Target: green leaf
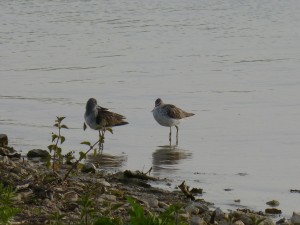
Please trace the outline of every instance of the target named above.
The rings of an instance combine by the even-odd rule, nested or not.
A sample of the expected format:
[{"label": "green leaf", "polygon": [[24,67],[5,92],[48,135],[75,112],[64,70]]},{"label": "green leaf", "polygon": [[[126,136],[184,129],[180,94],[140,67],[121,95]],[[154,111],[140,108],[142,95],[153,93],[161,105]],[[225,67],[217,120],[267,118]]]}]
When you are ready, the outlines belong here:
[{"label": "green leaf", "polygon": [[55,140],[58,136],[54,133],[52,133],[52,142],[56,141]]},{"label": "green leaf", "polygon": [[55,149],[55,145],[53,144],[51,145],[50,145],[46,148],[48,148],[50,152]]},{"label": "green leaf", "polygon": [[56,151],[58,155],[61,155],[62,149],[59,147],[57,147]]},{"label": "green leaf", "polygon": [[65,125],[64,124],[60,126],[62,127],[60,128],[69,129],[66,125]]},{"label": "green leaf", "polygon": [[61,143],[62,145],[65,140],[65,137],[63,136],[60,137],[61,141]]},{"label": "green leaf", "polygon": [[79,144],[91,146],[91,143],[87,141],[84,141]]},{"label": "green leaf", "polygon": [[60,122],[66,118],[67,117],[57,117],[58,122]]},{"label": "green leaf", "polygon": [[86,153],[82,152],[79,152],[80,157],[79,160],[85,159],[86,157]]},{"label": "green leaf", "polygon": [[59,124],[57,123],[52,126],[56,127],[59,127]]}]

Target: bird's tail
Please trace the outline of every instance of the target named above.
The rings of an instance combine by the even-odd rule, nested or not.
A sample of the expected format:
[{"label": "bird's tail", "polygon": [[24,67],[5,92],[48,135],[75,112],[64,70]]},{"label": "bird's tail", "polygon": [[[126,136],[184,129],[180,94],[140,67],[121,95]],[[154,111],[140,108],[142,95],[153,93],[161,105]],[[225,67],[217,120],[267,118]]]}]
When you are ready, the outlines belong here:
[{"label": "bird's tail", "polygon": [[121,122],[113,126],[120,126],[128,124],[128,122],[124,121]]},{"label": "bird's tail", "polygon": [[192,113],[185,112],[185,117],[189,117],[194,115],[196,114]]}]

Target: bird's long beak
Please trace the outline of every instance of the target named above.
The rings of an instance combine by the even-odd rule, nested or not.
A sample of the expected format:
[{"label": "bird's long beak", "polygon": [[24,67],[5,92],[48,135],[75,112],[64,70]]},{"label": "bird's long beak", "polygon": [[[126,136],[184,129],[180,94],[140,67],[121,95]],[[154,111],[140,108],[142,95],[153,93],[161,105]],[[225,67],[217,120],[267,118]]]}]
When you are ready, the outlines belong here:
[{"label": "bird's long beak", "polygon": [[84,122],[83,129],[85,131],[87,127],[85,123]]}]

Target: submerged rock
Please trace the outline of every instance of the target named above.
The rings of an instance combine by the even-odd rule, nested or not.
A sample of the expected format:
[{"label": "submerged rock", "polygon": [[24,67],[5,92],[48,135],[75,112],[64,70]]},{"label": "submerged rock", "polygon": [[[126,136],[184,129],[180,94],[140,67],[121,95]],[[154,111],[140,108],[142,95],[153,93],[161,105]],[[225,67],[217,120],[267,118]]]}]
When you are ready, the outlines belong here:
[{"label": "submerged rock", "polygon": [[267,208],[266,210],[265,208],[265,213],[272,214],[280,214],[283,212],[279,209],[273,208]]},{"label": "submerged rock", "polygon": [[276,207],[280,205],[279,201],[275,200],[270,201],[266,202],[267,205],[274,207]]},{"label": "submerged rock", "polygon": [[31,150],[27,153],[27,157],[30,158],[34,158],[38,157],[43,158],[49,158],[50,156],[49,152],[47,150],[37,149],[33,149]]}]

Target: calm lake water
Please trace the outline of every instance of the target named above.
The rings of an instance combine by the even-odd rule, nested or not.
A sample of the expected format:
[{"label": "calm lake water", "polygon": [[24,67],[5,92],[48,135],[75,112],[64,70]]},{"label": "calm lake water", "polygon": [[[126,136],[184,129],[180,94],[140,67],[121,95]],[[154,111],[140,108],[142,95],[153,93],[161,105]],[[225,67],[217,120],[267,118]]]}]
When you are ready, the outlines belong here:
[{"label": "calm lake water", "polygon": [[[158,184],[171,190],[185,180],[190,186],[204,189],[203,199],[213,202],[224,210],[244,207],[263,211],[267,207],[266,202],[275,199],[279,201],[284,216],[290,217],[293,211],[300,211],[300,195],[291,193],[289,189],[300,189],[300,100],[300,0],[255,0],[251,1],[233,0],[222,1],[202,0],[155,0],[151,1],[65,0],[40,1],[26,0],[0,0],[0,133],[8,134],[11,145],[24,153],[33,148],[46,148],[51,142],[51,132],[55,131],[53,124],[56,116],[66,116],[65,122],[71,129],[62,131],[67,140],[62,146],[65,151],[73,150],[77,152],[86,149],[79,143],[85,141],[96,142],[98,133],[92,130],[82,131],[85,104],[89,97],[97,98],[99,104],[127,117],[129,125],[115,128],[113,135],[107,133],[104,151],[112,160],[116,157],[123,162],[113,164],[115,170],[129,169],[146,171],[153,166],[152,175],[170,179],[173,186]],[[151,114],[155,101],[158,97],[196,115],[185,120],[180,126],[178,146],[168,146],[168,128],[158,125]],[[241,203],[234,203],[235,199],[240,199]],[[224,191],[228,187],[232,191]]]}]

